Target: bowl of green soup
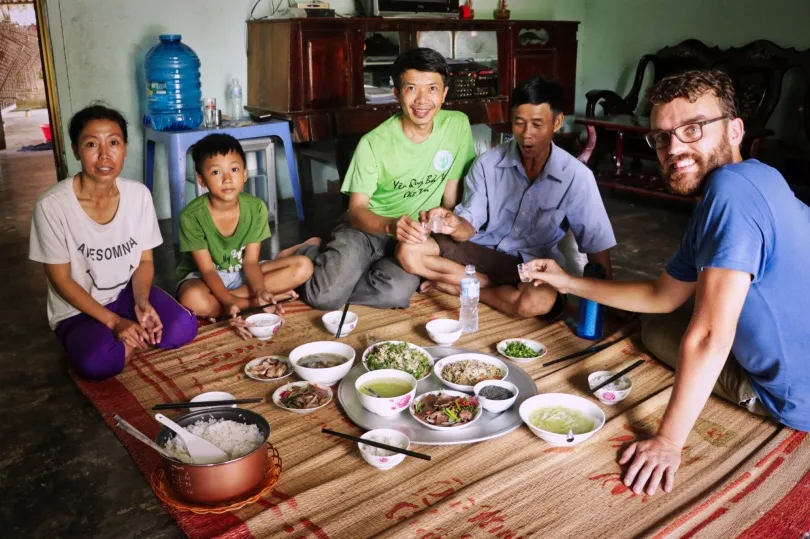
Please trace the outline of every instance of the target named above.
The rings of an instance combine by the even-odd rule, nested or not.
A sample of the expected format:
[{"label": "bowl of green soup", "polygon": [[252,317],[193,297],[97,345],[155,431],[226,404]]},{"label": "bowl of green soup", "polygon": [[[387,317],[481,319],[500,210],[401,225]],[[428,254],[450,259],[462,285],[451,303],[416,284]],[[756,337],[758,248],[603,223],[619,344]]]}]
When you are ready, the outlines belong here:
[{"label": "bowl of green soup", "polygon": [[404,371],[393,369],[383,369],[367,372],[356,379],[355,386],[360,402],[365,409],[380,416],[394,416],[408,407],[414,397],[417,385],[417,381],[415,377]]},{"label": "bowl of green soup", "polygon": [[602,428],[605,422],[605,416],[602,410],[594,403],[584,398],[570,394],[556,393],[547,393],[532,397],[524,401],[519,408],[519,414],[521,418],[534,434],[553,446],[574,446],[586,440]]}]

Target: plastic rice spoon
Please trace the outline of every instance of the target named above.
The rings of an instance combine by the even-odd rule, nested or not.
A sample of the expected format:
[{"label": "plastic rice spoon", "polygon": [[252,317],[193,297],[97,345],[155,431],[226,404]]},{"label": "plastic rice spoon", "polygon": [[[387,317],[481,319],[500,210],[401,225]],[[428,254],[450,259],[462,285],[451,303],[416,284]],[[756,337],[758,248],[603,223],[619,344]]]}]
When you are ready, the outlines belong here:
[{"label": "plastic rice spoon", "polygon": [[155,415],[155,419],[176,433],[184,442],[190,456],[196,464],[211,464],[225,462],[230,458],[226,453],[211,443],[204,439],[194,435],[179,425],[162,414],[159,413]]}]

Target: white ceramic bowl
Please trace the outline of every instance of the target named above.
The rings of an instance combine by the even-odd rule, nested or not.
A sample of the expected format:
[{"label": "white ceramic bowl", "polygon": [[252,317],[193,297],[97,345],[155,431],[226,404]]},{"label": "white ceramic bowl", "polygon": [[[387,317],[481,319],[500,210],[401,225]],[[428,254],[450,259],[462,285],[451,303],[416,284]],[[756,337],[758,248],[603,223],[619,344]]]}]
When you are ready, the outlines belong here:
[{"label": "white ceramic bowl", "polygon": [[[546,347],[540,342],[528,339],[516,338],[500,341],[497,345],[497,349],[500,354],[510,360],[516,363],[525,363],[534,361],[546,355],[547,351]],[[506,353],[506,346],[513,342],[517,342],[522,343],[537,353],[534,357],[524,358],[520,358],[511,356]]]},{"label": "white ceramic bowl", "polygon": [[[332,385],[338,382],[351,370],[356,354],[353,348],[343,343],[332,341],[318,341],[299,346],[292,350],[289,356],[290,362],[293,366],[295,373],[304,380],[327,385]],[[324,368],[309,368],[298,366],[298,361],[307,356],[319,353],[330,353],[339,354],[347,357],[348,361],[334,367]]]},{"label": "white ceramic bowl", "polygon": [[[292,382],[281,386],[273,393],[272,400],[275,405],[284,410],[302,415],[311,413],[321,409],[328,405],[331,401],[333,397],[332,389],[325,385],[309,382]],[[329,398],[324,404],[316,408],[299,409],[286,407],[281,404],[280,400],[282,393],[293,388],[294,387],[307,385],[309,384],[315,385],[327,391]]]},{"label": "white ceramic bowl", "polygon": [[[388,456],[377,456],[370,454],[369,450],[375,450],[376,448],[358,442],[358,447],[363,458],[366,462],[378,469],[383,470],[387,470],[393,468],[403,461],[406,455],[398,453]],[[396,445],[406,449],[410,449],[410,440],[406,435],[398,431],[391,429],[374,429],[363,434],[361,438],[366,439],[370,438],[375,441],[380,441],[387,438],[396,442],[391,445]]]},{"label": "white ceramic bowl", "polygon": [[260,313],[249,316],[245,319],[248,324],[248,331],[259,340],[263,341],[268,340],[274,336],[280,329],[282,321],[281,317],[275,314],[267,313]]},{"label": "white ceramic bowl", "polygon": [[405,342],[411,349],[423,353],[428,359],[428,363],[430,367],[424,375],[416,380],[420,381],[430,377],[432,367],[434,366],[434,359],[426,350],[416,345],[402,341],[382,341],[367,348],[362,355],[362,365],[369,371],[373,371],[369,367],[367,361],[368,355],[378,346],[385,344],[399,344]]},{"label": "white ceramic bowl", "polygon": [[[524,401],[519,408],[520,417],[533,433],[548,443],[553,446],[574,446],[586,440],[602,428],[605,422],[604,412],[594,403],[584,398],[570,394],[556,393],[549,393],[534,396]],[[569,438],[567,434],[559,434],[543,430],[532,425],[529,419],[532,413],[539,408],[547,406],[561,406],[581,412],[594,421],[594,428],[589,432],[582,434],[576,434]]]},{"label": "white ceramic bowl", "polygon": [[461,337],[463,330],[463,326],[458,320],[446,319],[437,319],[431,321],[426,324],[426,329],[430,338],[437,344],[442,345],[450,345],[454,343]]},{"label": "white ceramic bowl", "polygon": [[[273,355],[269,356],[263,356],[252,360],[245,365],[244,371],[246,376],[254,380],[262,382],[275,382],[288,377],[294,372],[292,367],[289,363],[289,358],[282,356],[276,356]],[[287,364],[288,368],[286,374],[275,378],[265,378],[255,375],[250,372],[250,367],[263,361],[266,358],[271,358]]]},{"label": "white ceramic bowl", "polygon": [[[342,310],[337,310],[326,313],[322,317],[322,321],[327,331],[334,336],[338,329],[343,312]],[[347,311],[342,329],[338,338],[346,337],[350,332],[356,328],[360,317],[355,313],[351,311]]]},{"label": "white ceramic bowl", "polygon": [[457,431],[468,427],[477,421],[481,417],[483,410],[479,404],[478,411],[471,421],[458,426],[441,426],[428,423],[418,418],[414,410],[414,406],[424,398],[425,396],[433,394],[437,395],[442,394],[450,395],[456,397],[462,397],[471,398],[470,395],[463,392],[450,390],[439,390],[437,391],[427,392],[420,395],[413,400],[409,408],[409,411],[412,417],[421,425],[439,431]]},{"label": "white ceramic bowl", "polygon": [[[632,389],[632,383],[629,377],[625,375],[620,378],[608,386],[597,391],[595,395],[603,404],[610,405],[614,405],[627,397]],[[594,388],[602,382],[617,373],[609,371],[597,371],[589,375],[588,379],[589,387]],[[607,389],[614,385],[618,386],[621,389]],[[602,380],[596,381],[600,378],[605,378]]]},{"label": "white ceramic bowl", "polygon": [[[417,381],[414,377],[406,372],[393,369],[382,369],[368,372],[362,375],[356,380],[355,385],[359,400],[365,409],[375,414],[382,416],[393,416],[406,409],[415,396]],[[396,397],[388,398],[380,398],[367,395],[359,390],[363,385],[373,380],[386,379],[393,379],[407,381],[411,386],[411,390],[407,393]]]},{"label": "white ceramic bowl", "polygon": [[479,361],[493,365],[502,371],[503,375],[500,379],[505,379],[508,374],[508,367],[504,362],[496,358],[484,354],[474,353],[464,353],[447,356],[434,364],[434,374],[441,380],[443,384],[452,389],[469,393],[473,393],[474,389],[474,385],[463,385],[450,382],[446,380],[442,377],[442,371],[446,365],[460,361],[471,360]]},{"label": "white ceramic bowl", "polygon": [[[234,400],[235,398],[232,394],[220,391],[213,391],[200,394],[190,400],[190,402],[220,401],[227,400]],[[190,412],[200,411],[218,408],[218,406],[204,406],[202,407],[189,407]],[[237,404],[234,404],[229,406],[237,409]]]},{"label": "white ceramic bowl", "polygon": [[[520,391],[517,386],[504,380],[486,380],[478,383],[474,387],[474,394],[478,399],[482,407],[487,411],[494,413],[500,413],[510,408],[515,402]],[[492,385],[502,387],[510,390],[513,394],[512,398],[501,400],[493,400],[482,397],[479,393],[484,387]]]}]

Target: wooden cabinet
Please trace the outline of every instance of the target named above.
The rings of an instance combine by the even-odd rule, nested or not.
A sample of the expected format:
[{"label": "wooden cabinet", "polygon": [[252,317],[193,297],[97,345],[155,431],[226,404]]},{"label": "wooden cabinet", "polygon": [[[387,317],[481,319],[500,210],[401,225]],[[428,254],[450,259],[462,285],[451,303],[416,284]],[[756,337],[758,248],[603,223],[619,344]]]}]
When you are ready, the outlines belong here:
[{"label": "wooden cabinet", "polygon": [[471,32],[494,32],[497,45],[498,96],[448,101],[443,108],[465,111],[472,123],[499,125],[509,122],[509,96],[516,83],[536,74],[558,79],[566,90],[566,112],[573,112],[576,68],[578,22],[554,21],[503,21],[438,19],[317,18],[313,19],[265,20],[248,22],[248,80],[247,107],[253,114],[274,116],[292,121],[295,141],[306,142],[366,133],[400,110],[398,104],[374,105],[365,103],[364,84],[364,44],[366,36],[374,32],[389,32],[398,34],[400,51],[416,46],[419,33],[424,31]]},{"label": "wooden cabinet", "polygon": [[302,56],[304,87],[303,108],[317,109],[346,106],[350,105],[352,74],[350,59],[351,55],[348,32],[344,30],[303,30],[302,34]]}]

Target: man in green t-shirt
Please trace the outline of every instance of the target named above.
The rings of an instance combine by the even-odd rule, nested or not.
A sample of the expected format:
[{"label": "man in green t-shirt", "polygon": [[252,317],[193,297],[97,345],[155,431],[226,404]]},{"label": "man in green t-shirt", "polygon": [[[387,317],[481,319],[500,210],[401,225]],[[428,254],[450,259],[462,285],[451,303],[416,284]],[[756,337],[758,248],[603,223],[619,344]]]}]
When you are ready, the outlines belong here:
[{"label": "man in green t-shirt", "polygon": [[440,110],[447,93],[448,66],[444,58],[432,49],[420,48],[402,53],[393,64],[395,93],[403,110],[361,138],[342,186],[342,192],[350,195],[349,210],[340,220],[328,244],[324,248],[313,241],[284,250],[279,256],[303,254],[314,262],[314,276],[301,287],[301,297],[313,307],[324,310],[338,309],[347,302],[384,308],[407,308],[421,280],[401,268],[393,256],[397,242],[420,243],[426,242],[427,232],[420,221],[420,213],[440,206],[452,209],[458,201],[459,181],[463,178],[475,155],[469,120],[464,113]]}]

